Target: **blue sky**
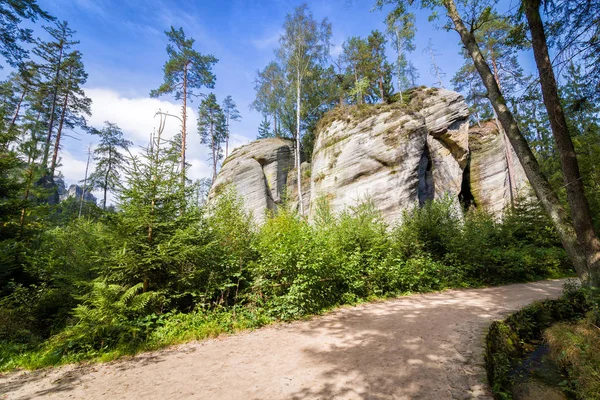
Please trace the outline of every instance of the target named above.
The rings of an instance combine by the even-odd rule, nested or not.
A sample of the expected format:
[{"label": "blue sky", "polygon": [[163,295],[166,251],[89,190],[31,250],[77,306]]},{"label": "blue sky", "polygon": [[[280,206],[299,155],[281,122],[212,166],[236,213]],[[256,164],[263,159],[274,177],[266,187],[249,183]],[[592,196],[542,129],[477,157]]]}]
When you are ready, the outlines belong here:
[{"label": "blue sky", "polygon": [[[254,97],[253,81],[257,70],[262,69],[273,57],[285,16],[304,1],[280,0],[223,0],[219,1],[199,0],[38,0],[43,9],[62,20],[67,20],[76,33],[89,76],[85,91],[93,100],[91,125],[100,127],[105,119],[115,122],[122,128],[126,136],[138,145],[144,145],[156,121],[153,117],[158,108],[177,113],[179,106],[170,96],[150,100],[148,93],[162,82],[162,68],[167,58],[165,49],[167,42],[164,31],[172,27],[183,27],[186,34],[196,40],[195,48],[202,53],[209,53],[220,59],[214,69],[217,79],[214,91],[220,101],[227,95],[232,95],[242,115],[242,121],[232,125],[234,147],[254,139],[262,116],[248,109]],[[339,51],[344,40],[351,36],[366,36],[374,29],[384,30],[384,12],[371,12],[373,0],[306,1],[316,19],[328,18],[332,22],[334,53]],[[449,80],[461,63],[458,34],[436,28],[436,24],[427,21],[428,12],[418,12],[417,17],[416,51],[410,56],[421,75],[419,84],[430,85],[434,82],[430,74],[430,58],[423,51],[430,38],[439,55],[437,60],[445,73],[445,86],[450,86]],[[71,138],[65,140],[61,169],[68,184],[83,179],[86,159],[85,148],[93,139],[81,135],[78,140]],[[192,164],[191,178],[210,176],[210,169],[207,162],[208,152],[200,146],[195,130],[195,115],[198,105],[196,100],[191,106],[188,158]],[[177,121],[173,119],[168,128],[172,134],[178,130]]]}]

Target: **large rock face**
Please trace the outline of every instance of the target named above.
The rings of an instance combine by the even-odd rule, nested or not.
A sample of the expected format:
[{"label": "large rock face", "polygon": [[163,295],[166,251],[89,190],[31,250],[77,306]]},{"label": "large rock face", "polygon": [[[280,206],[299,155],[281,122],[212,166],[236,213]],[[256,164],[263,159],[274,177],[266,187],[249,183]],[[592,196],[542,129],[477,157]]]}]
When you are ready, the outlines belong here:
[{"label": "large rock face", "polygon": [[279,138],[273,138],[256,141],[237,149],[225,160],[209,194],[209,200],[228,188],[234,189],[243,200],[247,210],[253,213],[256,222],[263,222],[266,210],[274,210],[282,201],[286,191],[287,175],[294,165],[292,141]]},{"label": "large rock face", "polygon": [[374,111],[373,115],[356,115],[342,116],[318,133],[313,154],[311,181],[311,216],[315,213],[317,204],[321,198],[326,199],[333,211],[338,212],[347,207],[370,199],[386,220],[393,221],[399,217],[403,210],[430,199],[449,195],[457,198],[461,190],[462,174],[468,159],[468,109],[462,97],[457,93],[445,90],[424,89],[413,94],[413,101],[404,107],[398,104],[368,108]]},{"label": "large rock face", "polygon": [[[468,199],[499,217],[513,198],[527,187],[527,181],[513,151],[492,123],[469,130],[468,109],[460,94],[448,90],[420,88],[412,91],[410,104],[372,105],[337,109],[325,116],[318,129],[311,163],[302,163],[303,199],[305,214],[313,218],[321,201],[327,202],[333,212],[339,212],[346,208],[370,200],[388,222],[396,221],[405,209],[419,205],[428,200],[449,196],[455,199]],[[237,149],[226,159],[209,195],[210,200],[228,187],[234,188],[258,223],[264,221],[265,210],[275,210],[285,197],[292,207],[298,207],[297,190],[297,173],[294,168],[293,141],[276,138],[259,140]]]},{"label": "large rock face", "polygon": [[523,169],[516,155],[505,134],[500,131],[494,121],[489,121],[480,126],[472,127],[469,132],[469,142],[471,153],[469,172],[467,177],[472,195],[476,206],[484,209],[496,216],[501,216],[504,210],[521,197],[530,196],[530,186]]}]

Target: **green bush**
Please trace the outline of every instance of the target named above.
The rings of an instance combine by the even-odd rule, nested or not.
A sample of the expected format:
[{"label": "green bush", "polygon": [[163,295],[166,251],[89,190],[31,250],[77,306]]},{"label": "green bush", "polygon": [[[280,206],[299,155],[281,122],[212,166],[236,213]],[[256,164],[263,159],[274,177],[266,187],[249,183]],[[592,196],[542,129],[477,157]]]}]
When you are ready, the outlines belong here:
[{"label": "green bush", "polygon": [[[557,244],[554,232],[550,229],[533,203],[517,207],[501,222],[480,211],[471,211],[462,216],[456,203],[447,198],[404,212],[402,223],[389,227],[371,202],[366,201],[335,216],[323,201],[317,209],[315,220],[311,223],[283,205],[258,228],[234,193],[225,191],[205,208],[199,209],[182,201],[175,180],[166,192],[173,197],[150,224],[153,208],[144,203],[145,211],[132,206],[94,222],[83,219],[49,230],[38,237],[39,247],[27,251],[27,272],[37,280],[29,284],[10,284],[4,287],[9,294],[0,299],[0,368],[35,367],[89,358],[105,359],[146,349],[263,325],[273,320],[289,320],[321,312],[334,306],[401,294],[522,281],[560,275],[569,269],[564,252]],[[38,321],[52,321],[50,330],[40,330]],[[143,200],[136,191],[127,195],[139,202]]]},{"label": "green bush", "polygon": [[544,331],[557,321],[573,321],[583,317],[589,305],[582,291],[578,290],[576,286],[570,284],[565,286],[564,296],[556,300],[549,300],[532,304],[511,315],[503,321],[497,321],[492,323],[486,336],[486,348],[485,359],[488,381],[497,398],[512,398],[510,394],[514,382],[510,373],[521,361],[525,356],[535,348],[535,343],[539,343],[542,338]]}]

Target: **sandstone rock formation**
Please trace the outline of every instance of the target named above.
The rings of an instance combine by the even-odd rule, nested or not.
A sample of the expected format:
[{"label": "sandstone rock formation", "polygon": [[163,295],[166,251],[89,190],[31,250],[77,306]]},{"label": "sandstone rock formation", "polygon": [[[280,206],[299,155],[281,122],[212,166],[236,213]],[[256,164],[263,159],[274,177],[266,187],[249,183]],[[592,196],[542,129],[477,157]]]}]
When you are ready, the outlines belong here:
[{"label": "sandstone rock formation", "polygon": [[[488,123],[479,128],[469,129],[468,108],[461,95],[448,90],[420,88],[413,90],[409,104],[371,105],[340,108],[328,113],[319,124],[311,163],[302,163],[304,213],[313,218],[320,202],[326,201],[334,213],[367,200],[371,200],[387,222],[397,221],[404,210],[429,200],[449,196],[455,199],[468,199],[498,216],[511,204],[511,199],[525,190],[527,183],[523,170],[510,146],[499,133],[494,123]],[[285,198],[292,207],[298,207],[292,140],[278,138],[259,140],[237,149],[226,159],[209,195],[210,200],[228,187],[234,188],[258,223],[263,221],[266,210],[275,210]]]},{"label": "sandstone rock formation", "polygon": [[311,183],[311,205],[310,214],[314,215],[318,199],[325,198],[334,212],[338,212],[351,205],[370,199],[388,222],[397,220],[403,210],[430,199],[449,195],[457,198],[461,190],[462,173],[467,164],[468,156],[468,109],[462,97],[457,93],[441,89],[423,89],[413,93],[411,102],[405,106],[398,104],[379,107],[373,115],[351,115],[344,119],[343,115],[318,133],[313,153]]},{"label": "sandstone rock formation", "polygon": [[495,121],[487,121],[481,127],[475,126],[469,130],[469,144],[471,151],[470,163],[467,177],[472,195],[476,206],[484,209],[496,216],[501,216],[504,210],[520,198],[531,195],[529,183],[522,166],[517,157],[505,134],[499,131]]},{"label": "sandstone rock formation", "polygon": [[233,188],[243,200],[247,210],[253,213],[256,223],[264,220],[266,210],[274,210],[281,202],[285,193],[288,173],[294,167],[293,146],[293,141],[280,138],[270,138],[256,141],[237,149],[225,160],[209,194],[209,201],[228,188]]}]

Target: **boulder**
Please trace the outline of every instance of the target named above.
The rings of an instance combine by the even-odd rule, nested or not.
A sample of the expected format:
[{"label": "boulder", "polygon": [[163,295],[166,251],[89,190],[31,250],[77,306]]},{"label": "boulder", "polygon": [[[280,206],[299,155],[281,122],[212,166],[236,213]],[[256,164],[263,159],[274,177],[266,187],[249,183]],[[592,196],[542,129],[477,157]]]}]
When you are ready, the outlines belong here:
[{"label": "boulder", "polygon": [[294,166],[293,147],[293,141],[280,138],[270,138],[256,141],[236,149],[232,153],[223,163],[221,170],[212,186],[208,196],[209,201],[222,192],[232,188],[243,199],[246,210],[252,212],[256,222],[261,223],[264,219],[267,210],[275,210],[278,204],[282,202],[286,190],[288,173]]}]

